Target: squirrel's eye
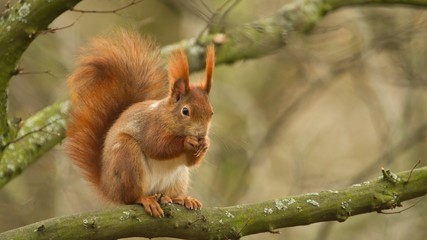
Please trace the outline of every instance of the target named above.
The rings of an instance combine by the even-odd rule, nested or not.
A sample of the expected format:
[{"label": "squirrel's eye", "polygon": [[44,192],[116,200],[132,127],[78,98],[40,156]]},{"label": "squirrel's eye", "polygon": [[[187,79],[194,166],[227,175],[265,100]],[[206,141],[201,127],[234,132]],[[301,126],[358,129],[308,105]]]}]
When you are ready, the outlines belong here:
[{"label": "squirrel's eye", "polygon": [[188,107],[183,107],[182,110],[182,114],[186,116],[189,116],[190,113]]}]

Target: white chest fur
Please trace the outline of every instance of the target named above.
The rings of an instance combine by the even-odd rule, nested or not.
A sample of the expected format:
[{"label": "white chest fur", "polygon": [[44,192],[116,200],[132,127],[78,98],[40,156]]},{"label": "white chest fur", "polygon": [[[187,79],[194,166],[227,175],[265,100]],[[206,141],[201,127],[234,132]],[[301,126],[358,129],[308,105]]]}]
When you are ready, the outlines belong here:
[{"label": "white chest fur", "polygon": [[187,181],[189,175],[189,171],[187,166],[185,166],[185,154],[176,158],[167,160],[163,160],[143,159],[145,167],[144,185],[145,195],[151,195],[159,193],[163,193],[169,189],[174,187],[175,184],[183,180]]}]

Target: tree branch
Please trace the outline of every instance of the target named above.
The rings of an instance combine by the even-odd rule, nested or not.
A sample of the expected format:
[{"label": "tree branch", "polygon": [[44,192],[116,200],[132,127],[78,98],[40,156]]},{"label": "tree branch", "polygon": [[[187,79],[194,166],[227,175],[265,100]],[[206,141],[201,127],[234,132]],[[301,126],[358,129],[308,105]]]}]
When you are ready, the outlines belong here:
[{"label": "tree branch", "polygon": [[277,232],[276,229],[280,228],[304,225],[327,221],[336,221],[343,222],[349,217],[370,212],[380,212],[385,209],[391,209],[401,206],[401,202],[422,196],[427,193],[427,167],[417,169],[396,174],[384,170],[383,175],[373,181],[366,181],[338,191],[330,190],[290,197],[281,198],[260,203],[221,208],[205,208],[199,211],[191,211],[176,205],[164,206],[166,217],[161,219],[156,219],[147,215],[141,206],[133,205],[123,206],[75,215],[50,219],[5,232],[0,234],[0,239],[51,239],[61,237],[61,239],[112,239],[137,236],[150,238],[157,237],[173,237],[191,239],[238,239],[243,236],[265,232]]},{"label": "tree branch", "polygon": [[3,155],[0,162],[0,188],[12,179],[17,176],[28,166],[48,151],[63,139],[65,130],[67,115],[68,117],[68,101],[60,102],[47,107],[25,121],[19,130],[16,139],[8,143],[3,151]]},{"label": "tree branch", "polygon": [[11,7],[7,8],[0,16],[0,70],[0,156],[1,158],[3,146],[14,137],[15,129],[10,129],[12,127],[8,122],[8,113],[7,109],[8,101],[7,90],[10,78],[17,72],[17,64],[23,53],[41,30],[46,30],[49,24],[62,13],[77,4],[81,0],[57,0],[53,1],[31,0],[25,1],[18,1]]}]

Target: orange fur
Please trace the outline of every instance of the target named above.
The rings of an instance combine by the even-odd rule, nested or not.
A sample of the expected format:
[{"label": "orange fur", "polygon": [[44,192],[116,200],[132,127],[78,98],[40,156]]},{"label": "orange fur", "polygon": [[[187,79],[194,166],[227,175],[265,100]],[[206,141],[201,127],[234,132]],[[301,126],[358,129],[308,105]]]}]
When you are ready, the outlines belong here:
[{"label": "orange fur", "polygon": [[169,73],[170,91],[170,95],[173,99],[178,100],[182,95],[186,94],[190,90],[189,75],[189,69],[188,62],[187,58],[183,49],[173,52],[170,58],[169,63]]},{"label": "orange fur", "polygon": [[[113,202],[126,204],[139,203],[152,215],[161,216],[163,212],[159,204],[153,201],[152,194],[167,194],[166,199],[190,208],[198,208],[202,205],[195,199],[185,196],[188,185],[188,167],[199,164],[204,157],[209,146],[208,132],[212,114],[212,109],[208,96],[211,85],[214,63],[214,46],[209,47],[206,62],[206,79],[204,83],[189,85],[189,68],[187,58],[182,49],[172,53],[169,63],[169,77],[161,67],[160,50],[149,40],[140,38],[136,33],[121,30],[116,32],[109,38],[98,38],[94,40],[79,59],[77,68],[67,81],[71,94],[71,104],[70,117],[67,132],[68,139],[67,150],[74,163],[82,169],[85,177],[91,183],[108,199]],[[188,115],[182,113],[185,107],[188,111]]]},{"label": "orange fur", "polygon": [[[109,153],[110,164],[103,164],[104,167],[102,176],[103,180],[101,183],[100,187],[103,192],[112,202],[129,204],[136,203],[141,195],[141,191],[143,188],[142,184],[143,182],[142,168],[141,164],[139,163],[142,153],[137,142],[130,136],[126,134],[120,134],[117,139],[120,145]],[[113,159],[120,159],[120,161],[116,161]]]},{"label": "orange fur", "polygon": [[170,58],[169,63],[169,75],[170,85],[173,86],[174,82],[179,79],[184,81],[186,84],[186,89],[189,89],[189,69],[188,62],[187,58],[183,49],[180,49],[174,52],[173,52]]},{"label": "orange fur", "polygon": [[89,47],[83,50],[83,55],[79,58],[76,70],[68,79],[68,84],[71,94],[71,107],[67,133],[68,138],[67,151],[76,165],[83,169],[84,175],[87,180],[95,185],[99,185],[101,166],[102,148],[106,134],[120,114],[132,104],[149,99],[159,99],[164,97],[167,90],[167,83],[164,72],[161,67],[159,50],[151,40],[142,40],[138,34],[121,30],[113,34],[114,38],[107,40],[102,38],[94,39]]},{"label": "orange fur", "polygon": [[212,44],[207,48],[206,59],[206,81],[204,84],[204,89],[209,93],[211,88],[212,82],[213,73],[215,61],[215,49],[213,44]]}]

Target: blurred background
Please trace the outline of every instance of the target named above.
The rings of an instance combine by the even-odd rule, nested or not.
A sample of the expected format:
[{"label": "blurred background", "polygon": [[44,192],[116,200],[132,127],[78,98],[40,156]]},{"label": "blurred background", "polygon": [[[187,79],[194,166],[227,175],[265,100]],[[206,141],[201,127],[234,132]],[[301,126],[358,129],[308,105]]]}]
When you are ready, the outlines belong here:
[{"label": "blurred background", "polygon": [[[204,163],[193,171],[190,194],[198,198],[207,206],[226,206],[249,203],[328,189],[338,189],[379,176],[382,166],[396,172],[411,169],[419,159],[422,167],[426,165],[427,139],[427,10],[395,6],[379,7],[356,6],[337,10],[329,14],[308,33],[294,33],[284,48],[263,58],[237,62],[231,65],[220,65],[216,68],[211,96],[215,112],[211,132],[212,146]],[[21,59],[20,65],[26,73],[13,77],[10,87],[10,110],[13,116],[25,119],[50,104],[67,98],[66,77],[72,71],[78,50],[92,37],[120,26],[138,28],[142,34],[152,35],[162,46],[197,36],[205,27],[213,12],[224,4],[224,0],[159,1],[147,0],[116,13],[87,13],[67,12],[54,21],[50,27],[70,27],[40,36],[32,43]],[[106,207],[97,197],[89,184],[82,179],[78,170],[64,153],[64,145],[58,145],[0,191],[0,232],[48,218],[73,214]],[[374,213],[349,218],[346,222],[321,223],[279,230],[281,234],[261,234],[245,237],[247,239],[426,239],[427,201],[423,200],[413,208],[398,214],[387,215]],[[254,20],[270,16],[289,1],[273,0],[239,1],[229,14],[225,27],[230,29]],[[76,6],[78,10],[113,10],[125,5],[131,1],[87,0]],[[195,73],[193,79],[203,78],[203,73]],[[417,201],[404,202],[407,208]]]}]

